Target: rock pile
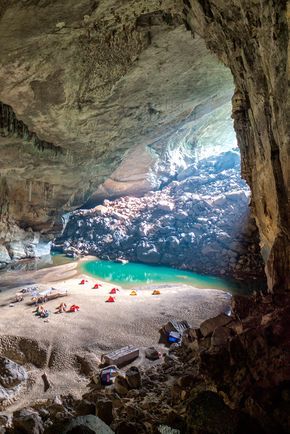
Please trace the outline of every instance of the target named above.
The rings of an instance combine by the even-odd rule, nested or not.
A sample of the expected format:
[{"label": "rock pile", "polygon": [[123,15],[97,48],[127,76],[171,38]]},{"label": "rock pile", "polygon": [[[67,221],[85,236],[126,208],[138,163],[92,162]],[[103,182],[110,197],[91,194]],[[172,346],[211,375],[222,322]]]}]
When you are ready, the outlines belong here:
[{"label": "rock pile", "polygon": [[[234,295],[231,317],[223,314],[202,323],[199,328],[189,329],[184,333],[181,346],[173,349],[165,356],[162,364],[153,364],[149,369],[133,367],[129,368],[112,386],[102,387],[98,380],[92,381],[89,386],[89,391],[79,400],[69,396],[40,400],[29,407],[15,412],[12,418],[0,414],[0,420],[7,429],[7,433],[14,433],[16,428],[21,428],[21,433],[49,433],[61,432],[78,424],[91,427],[92,432],[111,432],[100,423],[100,419],[110,427],[112,431],[118,434],[127,433],[134,434],[177,433],[200,434],[204,433],[219,434],[273,434],[290,432],[289,416],[290,402],[290,330],[288,326],[290,294],[284,294],[278,297],[255,295],[250,298]],[[103,431],[94,431],[93,424],[103,429]]]},{"label": "rock pile", "polygon": [[203,273],[232,276],[243,279],[263,277],[263,263],[259,252],[258,235],[254,221],[250,218],[248,189],[244,181],[240,179],[240,166],[238,152],[229,151],[216,157],[212,157],[202,160],[179,174],[178,178],[160,191],[150,192],[142,198],[124,197],[114,201],[105,200],[103,204],[89,210],[76,211],[71,217],[62,236],[54,243],[54,249],[69,253],[92,254],[104,259],[113,260],[120,257],[133,261],[155,264],[164,264]]}]

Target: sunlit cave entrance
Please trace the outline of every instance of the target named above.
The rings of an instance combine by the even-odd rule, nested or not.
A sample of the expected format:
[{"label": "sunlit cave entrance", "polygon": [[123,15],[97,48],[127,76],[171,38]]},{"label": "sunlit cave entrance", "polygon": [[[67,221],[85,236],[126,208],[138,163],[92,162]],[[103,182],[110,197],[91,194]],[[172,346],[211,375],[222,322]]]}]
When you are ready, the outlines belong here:
[{"label": "sunlit cave entrance", "polygon": [[[180,22],[172,23],[171,15],[142,13],[130,31],[122,24],[126,37],[118,38],[110,20],[118,27],[121,16],[110,15],[105,48],[99,43],[99,28],[82,12],[84,19],[79,26],[61,20],[45,38],[37,25],[23,52],[24,59],[32,46],[36,57],[35,40],[41,46],[45,39],[45,57],[37,58],[33,81],[20,61],[12,63],[20,78],[18,83],[7,77],[3,101],[0,105],[0,144],[6,152],[0,167],[0,230],[0,421],[11,434],[29,434],[32,426],[35,434],[98,432],[125,434],[208,432],[206,423],[213,414],[215,434],[240,434],[248,423],[256,434],[251,411],[261,414],[254,400],[268,384],[260,368],[252,369],[253,359],[269,360],[257,331],[273,319],[268,314],[269,300],[260,303],[265,285],[264,265],[260,252],[258,231],[251,210],[251,193],[241,174],[241,160],[232,118],[233,80],[230,71],[207,50],[203,40],[187,31]],[[56,60],[52,54],[65,39],[66,43],[61,52],[61,68],[55,71]],[[39,13],[50,17],[49,2],[42,2]],[[254,301],[262,313],[258,319],[250,317]],[[288,385],[280,393],[282,402],[290,403]],[[275,342],[277,329],[265,331],[266,338]],[[27,22],[31,27],[32,11],[37,2],[28,2],[29,12]],[[254,398],[246,396],[248,384],[254,384]],[[100,46],[106,55],[104,65],[99,58]],[[255,381],[261,381],[262,389],[255,389]],[[197,420],[197,431],[189,431]],[[13,41],[7,62],[13,54]]]},{"label": "sunlit cave entrance", "polygon": [[[201,286],[220,287],[235,292],[239,286],[241,291],[249,293],[255,289],[262,289],[265,283],[262,259],[260,255],[258,232],[250,208],[250,191],[245,181],[241,178],[240,155],[231,117],[231,103],[229,96],[232,90],[231,78],[227,76],[229,89],[227,97],[215,104],[210,99],[203,108],[197,107],[194,114],[181,121],[179,127],[168,136],[166,143],[139,146],[137,150],[129,151],[113,174],[98,188],[85,205],[85,209],[76,210],[70,217],[62,235],[53,242],[53,251],[62,253],[69,257],[76,257],[80,255],[93,255],[102,261],[89,261],[82,266],[84,271],[95,277],[102,277],[117,284],[128,286],[157,283],[163,280],[173,281],[179,276],[178,282],[190,282],[179,270],[191,271],[201,278],[194,283]],[[171,267],[175,270],[170,278],[167,272],[164,266]],[[210,282],[210,276],[220,277],[216,281]],[[136,265],[124,265],[125,261]]]}]

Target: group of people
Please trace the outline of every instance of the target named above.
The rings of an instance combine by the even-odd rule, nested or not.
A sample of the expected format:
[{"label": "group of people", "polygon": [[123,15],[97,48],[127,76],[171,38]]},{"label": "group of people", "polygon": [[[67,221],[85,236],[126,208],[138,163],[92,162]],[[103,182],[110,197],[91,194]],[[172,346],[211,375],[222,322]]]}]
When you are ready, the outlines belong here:
[{"label": "group of people", "polygon": [[80,309],[78,305],[73,304],[69,309],[66,303],[62,302],[56,309],[56,311],[55,313],[73,312],[75,312],[79,310]]},{"label": "group of people", "polygon": [[[64,302],[62,302],[56,309],[55,313],[74,312],[75,312],[79,311],[80,307],[74,304],[68,308],[67,304]],[[40,317],[43,318],[47,318],[49,315],[49,311],[42,305],[38,305],[36,308],[35,312],[34,310],[35,315]]]}]

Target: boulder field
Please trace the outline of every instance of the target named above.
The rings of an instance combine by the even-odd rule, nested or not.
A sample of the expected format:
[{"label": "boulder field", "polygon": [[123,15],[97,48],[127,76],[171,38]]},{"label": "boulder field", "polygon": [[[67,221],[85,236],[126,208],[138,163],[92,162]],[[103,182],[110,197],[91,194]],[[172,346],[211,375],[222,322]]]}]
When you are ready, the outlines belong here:
[{"label": "boulder field", "polygon": [[55,241],[53,248],[69,254],[88,254],[95,255],[102,259],[114,260],[120,258],[132,261],[154,264],[164,264],[201,273],[229,276],[244,280],[258,279],[263,280],[263,263],[259,250],[259,238],[254,220],[250,217],[249,192],[247,185],[240,177],[240,162],[239,153],[234,150],[216,156],[203,159],[179,173],[175,180],[161,190],[149,192],[141,198],[127,196],[113,201],[106,200],[100,205],[92,209],[76,211],[71,216],[62,236]]}]

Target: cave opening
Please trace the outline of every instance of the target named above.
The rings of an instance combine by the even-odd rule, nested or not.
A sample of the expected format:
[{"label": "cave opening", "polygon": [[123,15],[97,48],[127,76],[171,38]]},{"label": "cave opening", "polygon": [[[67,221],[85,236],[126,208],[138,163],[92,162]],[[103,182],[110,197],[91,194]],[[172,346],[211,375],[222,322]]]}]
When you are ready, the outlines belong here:
[{"label": "cave opening", "polygon": [[[104,261],[127,261],[141,265],[136,273],[148,276],[147,283],[153,283],[155,272],[162,273],[164,280],[166,275],[161,265],[205,275],[229,279],[228,286],[225,282],[223,288],[240,287],[240,291],[246,293],[265,288],[264,265],[260,254],[259,235],[250,207],[250,191],[246,182],[241,177],[241,158],[233,125],[231,96],[233,92],[232,75],[213,58],[209,61],[212,66],[202,78],[198,71],[199,79],[192,101],[168,102],[168,96],[161,101],[152,113],[152,105],[149,114],[179,112],[184,116],[164,138],[148,145],[141,145],[127,152],[113,173],[91,196],[83,207],[71,214],[63,232],[52,244],[52,250],[73,258],[79,255],[93,255]],[[141,284],[147,279],[138,280],[133,272],[129,274],[129,267],[91,262],[83,269],[96,277],[101,271],[107,279],[114,277],[115,283],[128,285]],[[147,269],[148,265],[159,266],[159,271]],[[208,68],[209,64],[205,61],[199,68]],[[152,124],[152,136],[156,135]],[[148,82],[153,78],[149,75]]]},{"label": "cave opening", "polygon": [[[285,0],[273,2],[235,1],[232,6],[221,0],[123,0],[44,1],[0,2],[0,97],[0,270],[0,396],[0,433],[51,434],[57,432],[96,432],[144,434],[163,433],[262,434],[289,433],[289,398],[290,394],[289,343],[289,233],[286,182],[287,175],[286,74],[288,32]],[[264,270],[265,262],[268,281],[267,291]]]}]

